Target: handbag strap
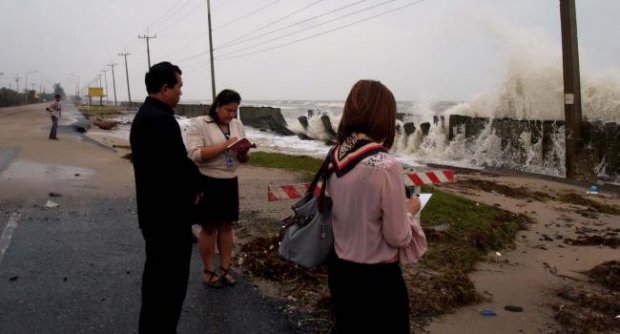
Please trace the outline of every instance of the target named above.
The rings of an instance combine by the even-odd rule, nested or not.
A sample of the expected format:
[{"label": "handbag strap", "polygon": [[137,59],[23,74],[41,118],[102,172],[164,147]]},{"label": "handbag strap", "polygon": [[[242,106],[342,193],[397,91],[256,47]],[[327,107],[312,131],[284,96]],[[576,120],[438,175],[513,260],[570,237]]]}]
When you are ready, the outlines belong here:
[{"label": "handbag strap", "polygon": [[[319,169],[315,175],[308,189],[308,192],[313,192],[321,178],[326,179],[328,175],[329,164],[331,163],[332,159],[332,153],[335,148],[336,147],[331,147],[327,155]],[[325,185],[323,184],[322,189]]]}]

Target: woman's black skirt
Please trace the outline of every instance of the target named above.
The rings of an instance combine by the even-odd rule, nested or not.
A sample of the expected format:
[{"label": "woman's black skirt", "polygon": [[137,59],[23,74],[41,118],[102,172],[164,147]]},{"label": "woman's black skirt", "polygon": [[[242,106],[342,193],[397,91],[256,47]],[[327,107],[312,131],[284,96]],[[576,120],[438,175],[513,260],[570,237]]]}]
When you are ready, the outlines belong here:
[{"label": "woman's black skirt", "polygon": [[409,324],[409,296],[402,275],[401,269],[398,262],[389,264],[361,264],[343,260],[333,254],[328,261],[328,283],[336,319],[336,333],[340,334],[353,333],[401,333],[406,334],[410,333]]},{"label": "woman's black skirt", "polygon": [[239,220],[239,196],[238,177],[224,179],[208,177],[207,175],[208,182],[202,199],[196,207],[195,217],[196,223],[203,225],[225,222],[233,222]]}]

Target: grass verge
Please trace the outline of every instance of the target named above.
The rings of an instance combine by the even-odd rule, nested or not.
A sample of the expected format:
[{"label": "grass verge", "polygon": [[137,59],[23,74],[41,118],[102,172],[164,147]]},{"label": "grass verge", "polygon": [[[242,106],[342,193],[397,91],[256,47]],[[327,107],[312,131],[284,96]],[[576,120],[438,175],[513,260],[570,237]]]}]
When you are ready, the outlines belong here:
[{"label": "grass verge", "polygon": [[313,177],[320,167],[323,160],[305,156],[293,156],[279,153],[259,152],[253,152],[249,163],[254,166],[273,168],[284,169],[300,172],[310,180]]}]

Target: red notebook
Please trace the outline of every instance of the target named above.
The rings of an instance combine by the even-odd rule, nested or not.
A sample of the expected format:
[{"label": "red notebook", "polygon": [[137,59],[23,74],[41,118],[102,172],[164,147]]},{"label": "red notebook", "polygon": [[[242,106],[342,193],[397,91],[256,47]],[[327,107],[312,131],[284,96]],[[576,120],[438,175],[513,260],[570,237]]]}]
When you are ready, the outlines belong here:
[{"label": "red notebook", "polygon": [[250,148],[256,148],[256,144],[252,143],[246,138],[241,138],[236,141],[228,146],[227,149],[237,152],[240,150],[244,149],[246,150]]}]

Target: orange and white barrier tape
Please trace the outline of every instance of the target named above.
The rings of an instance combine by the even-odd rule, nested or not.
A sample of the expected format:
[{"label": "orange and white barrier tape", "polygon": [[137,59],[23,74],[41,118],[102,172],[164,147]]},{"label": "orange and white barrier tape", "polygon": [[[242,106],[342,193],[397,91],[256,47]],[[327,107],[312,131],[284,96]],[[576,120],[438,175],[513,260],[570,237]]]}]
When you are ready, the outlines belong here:
[{"label": "orange and white barrier tape", "polygon": [[[405,172],[405,186],[419,186],[427,184],[439,184],[454,181],[454,170],[433,170],[435,171],[415,172]],[[274,201],[290,199],[300,199],[308,190],[311,183],[297,183],[299,184],[279,185],[268,185],[268,201]],[[317,194],[321,186],[321,182],[320,181],[315,190]]]},{"label": "orange and white barrier tape", "polygon": [[421,172],[407,173],[405,175],[405,186],[421,186],[427,184],[439,184],[454,181],[454,170],[434,170],[432,171]]}]

